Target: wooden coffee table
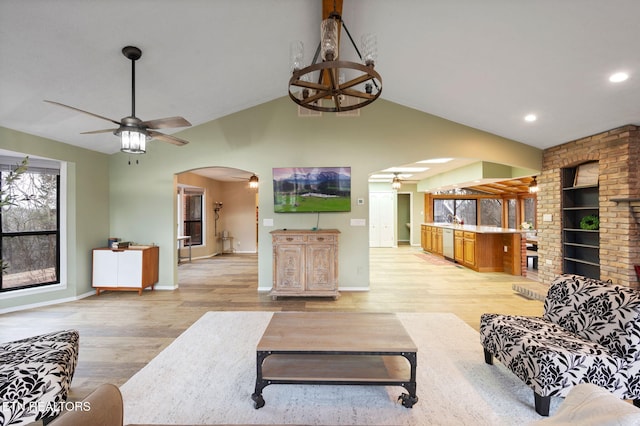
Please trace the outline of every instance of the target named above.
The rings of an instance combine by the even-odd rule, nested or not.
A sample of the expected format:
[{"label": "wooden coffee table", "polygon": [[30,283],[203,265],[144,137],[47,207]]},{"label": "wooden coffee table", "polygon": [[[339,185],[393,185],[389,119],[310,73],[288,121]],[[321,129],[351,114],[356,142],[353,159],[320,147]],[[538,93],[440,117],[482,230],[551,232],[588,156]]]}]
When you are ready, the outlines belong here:
[{"label": "wooden coffee table", "polygon": [[261,391],[270,384],[377,385],[404,387],[408,392],[399,396],[403,406],[410,408],[417,402],[416,387],[417,348],[394,313],[279,312],[274,314],[257,346],[257,373],[255,389],[252,398],[256,409],[263,407],[265,402]]}]

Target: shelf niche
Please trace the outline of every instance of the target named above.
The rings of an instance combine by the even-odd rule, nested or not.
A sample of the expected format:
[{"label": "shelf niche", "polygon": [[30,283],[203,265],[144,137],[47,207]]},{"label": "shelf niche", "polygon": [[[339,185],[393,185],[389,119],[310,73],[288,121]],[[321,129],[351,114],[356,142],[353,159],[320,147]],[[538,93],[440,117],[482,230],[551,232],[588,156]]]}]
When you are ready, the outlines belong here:
[{"label": "shelf niche", "polygon": [[593,230],[581,229],[580,222],[587,216],[593,215],[599,218],[599,187],[597,178],[587,180],[576,178],[587,169],[591,173],[597,169],[598,162],[589,162],[574,167],[562,169],[562,237],[563,259],[563,272],[581,275],[592,278],[600,279],[600,240],[599,230]]}]

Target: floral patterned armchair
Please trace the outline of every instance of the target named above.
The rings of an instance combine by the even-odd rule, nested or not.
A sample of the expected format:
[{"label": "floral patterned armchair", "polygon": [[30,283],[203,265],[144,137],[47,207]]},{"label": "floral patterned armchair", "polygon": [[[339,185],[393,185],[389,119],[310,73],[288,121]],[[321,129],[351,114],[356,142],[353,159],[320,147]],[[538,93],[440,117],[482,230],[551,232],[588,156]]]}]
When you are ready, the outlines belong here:
[{"label": "floral patterned armchair", "polygon": [[77,362],[79,345],[79,333],[74,330],[64,330],[6,343],[0,343],[0,426],[29,424],[38,420],[49,421],[61,412],[67,397]]},{"label": "floral patterned armchair", "polygon": [[480,336],[485,355],[485,362],[489,364],[496,358],[534,390],[535,410],[543,416],[548,416],[551,396],[566,396],[572,387],[580,383],[591,383],[604,388],[621,399],[633,399],[636,406],[640,406],[640,292],[626,287],[576,275],[565,274],[557,277],[551,285],[544,303],[544,313],[542,317],[515,316],[495,314],[482,314],[480,324]]}]

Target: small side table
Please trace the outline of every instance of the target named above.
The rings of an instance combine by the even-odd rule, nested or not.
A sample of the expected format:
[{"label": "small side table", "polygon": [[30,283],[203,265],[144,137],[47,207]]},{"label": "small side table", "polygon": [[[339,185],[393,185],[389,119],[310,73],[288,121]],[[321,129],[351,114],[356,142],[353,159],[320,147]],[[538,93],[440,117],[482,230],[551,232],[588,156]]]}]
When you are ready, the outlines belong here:
[{"label": "small side table", "polygon": [[[182,260],[188,259],[188,260],[190,264],[192,260],[192,256],[191,243],[190,244],[191,237],[189,236],[179,236],[178,238],[177,236],[178,244],[178,264],[180,264]],[[186,241],[189,241],[188,250],[188,257],[181,257],[180,254],[180,248],[184,249],[185,247]]]},{"label": "small side table", "polygon": [[[233,242],[233,237],[228,236],[224,236],[219,238],[221,242],[221,252],[222,254],[229,253],[234,253]],[[225,249],[225,244],[228,243],[228,249]]]}]

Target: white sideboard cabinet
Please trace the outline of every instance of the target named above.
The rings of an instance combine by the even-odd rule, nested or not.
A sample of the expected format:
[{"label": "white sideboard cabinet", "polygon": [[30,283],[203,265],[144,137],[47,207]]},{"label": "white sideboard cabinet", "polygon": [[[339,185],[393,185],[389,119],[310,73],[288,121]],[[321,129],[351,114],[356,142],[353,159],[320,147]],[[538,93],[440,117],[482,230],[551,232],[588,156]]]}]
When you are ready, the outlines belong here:
[{"label": "white sideboard cabinet", "polygon": [[276,300],[278,296],[313,296],[338,298],[338,239],[340,231],[332,229],[314,231],[310,230],[283,230],[272,231],[273,255],[273,287],[271,293],[272,298]]},{"label": "white sideboard cabinet", "polygon": [[137,291],[141,295],[143,290],[147,287],[153,287],[158,281],[159,246],[146,246],[141,248],[118,249],[100,248],[93,250],[93,276],[92,285],[96,290],[97,296],[103,290],[122,291]]}]

